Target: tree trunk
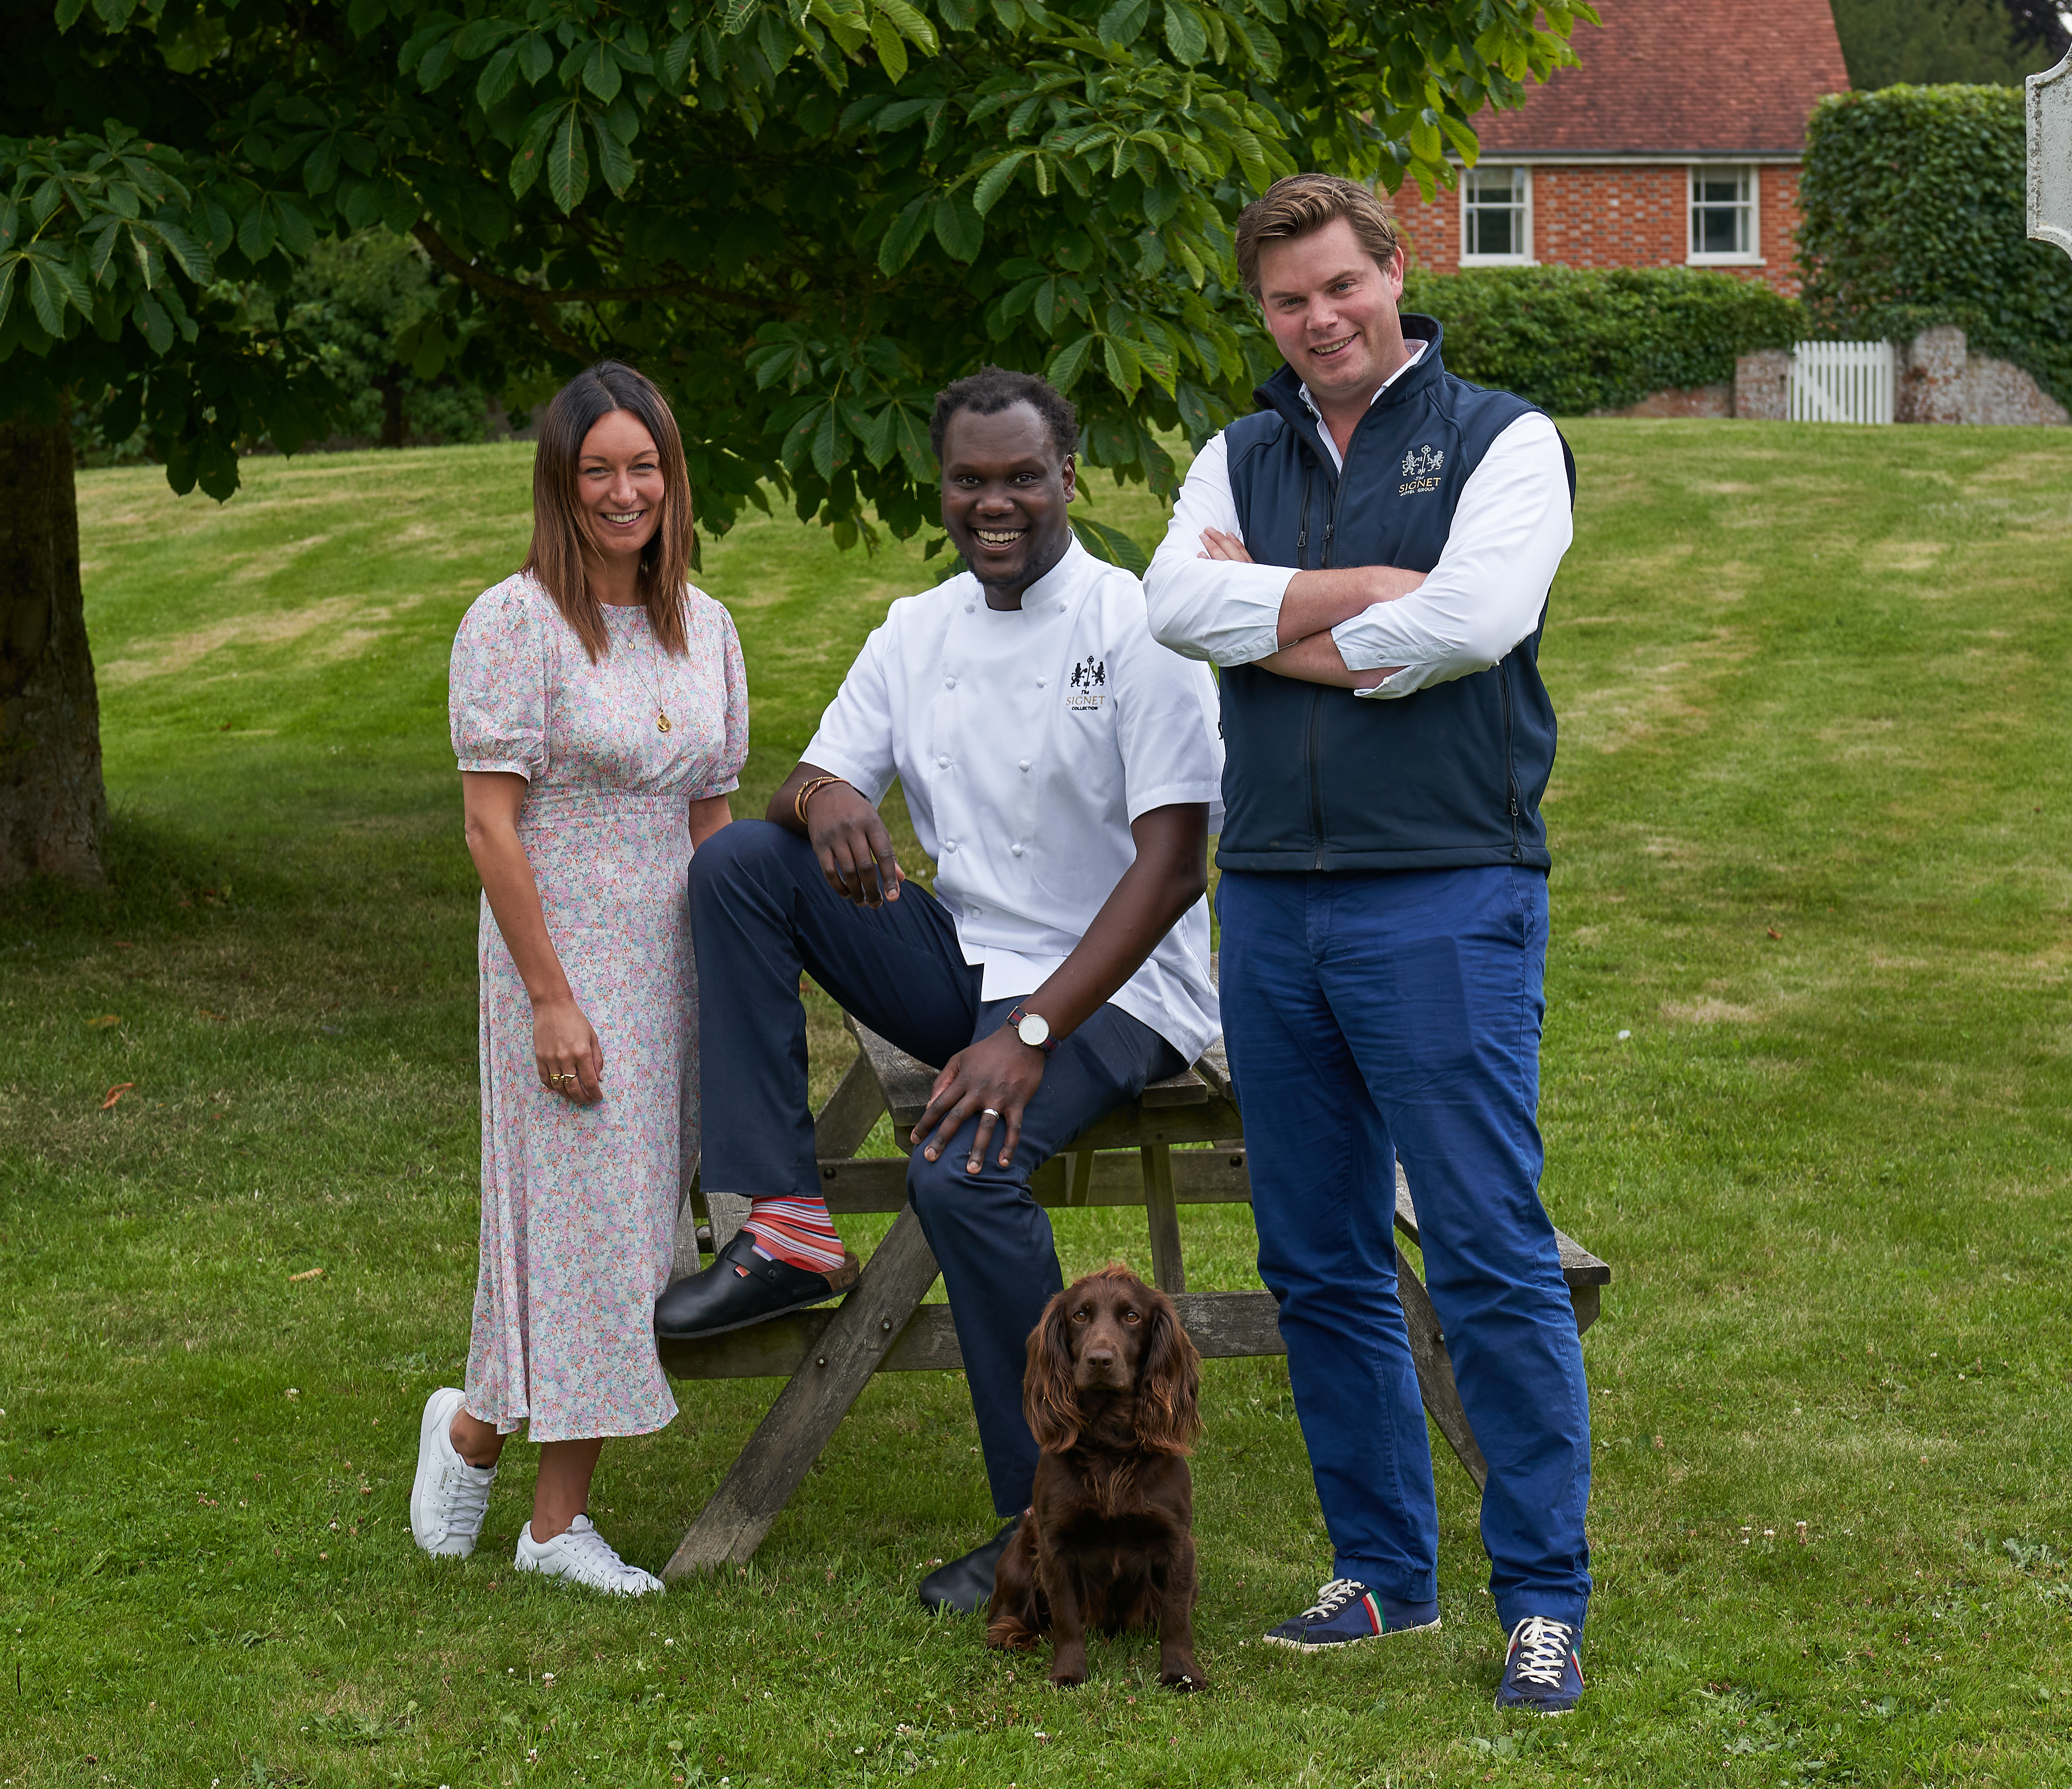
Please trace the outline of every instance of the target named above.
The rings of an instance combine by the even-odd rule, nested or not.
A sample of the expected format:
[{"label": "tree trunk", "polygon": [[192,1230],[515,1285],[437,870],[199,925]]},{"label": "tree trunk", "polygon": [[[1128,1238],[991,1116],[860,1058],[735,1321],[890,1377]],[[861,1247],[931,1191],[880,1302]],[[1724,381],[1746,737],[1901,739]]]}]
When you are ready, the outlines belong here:
[{"label": "tree trunk", "polygon": [[101,878],[100,837],[106,816],[96,684],[84,622],[72,454],[69,426],[0,422],[0,885],[40,872],[85,881]]}]

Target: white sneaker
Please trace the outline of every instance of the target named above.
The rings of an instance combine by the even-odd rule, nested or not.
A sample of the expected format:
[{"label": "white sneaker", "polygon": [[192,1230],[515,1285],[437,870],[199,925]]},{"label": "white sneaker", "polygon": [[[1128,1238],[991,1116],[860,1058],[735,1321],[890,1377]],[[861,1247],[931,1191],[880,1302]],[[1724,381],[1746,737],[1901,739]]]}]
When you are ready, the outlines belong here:
[{"label": "white sneaker", "polygon": [[536,1572],[552,1577],[564,1578],[608,1594],[628,1596],[667,1593],[662,1581],[644,1570],[626,1563],[596,1530],[586,1515],[578,1515],[567,1530],[545,1543],[535,1543],[529,1520],[523,1528],[517,1544],[514,1566],[520,1572]]},{"label": "white sneaker", "polygon": [[467,1557],[474,1550],[484,1520],[489,1494],[496,1476],[496,1466],[475,1467],[463,1460],[450,1442],[450,1429],[465,1400],[462,1390],[446,1387],[434,1392],[427,1402],[421,1423],[419,1456],[409,1507],[413,1535],[418,1546],[433,1557]]}]

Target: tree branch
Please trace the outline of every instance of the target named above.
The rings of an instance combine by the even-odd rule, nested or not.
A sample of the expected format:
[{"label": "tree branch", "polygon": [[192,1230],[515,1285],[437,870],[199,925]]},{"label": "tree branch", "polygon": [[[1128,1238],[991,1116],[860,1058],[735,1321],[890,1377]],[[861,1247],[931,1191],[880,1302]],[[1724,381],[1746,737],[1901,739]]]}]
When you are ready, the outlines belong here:
[{"label": "tree branch", "polygon": [[542,330],[560,330],[560,325],[546,316],[554,304],[627,302],[658,298],[689,298],[766,315],[796,315],[800,307],[785,304],[770,294],[747,292],[715,286],[690,278],[638,286],[553,289],[533,287],[507,278],[467,261],[444,240],[429,222],[419,221],[413,232],[438,265],[485,294],[514,302],[525,307]]}]

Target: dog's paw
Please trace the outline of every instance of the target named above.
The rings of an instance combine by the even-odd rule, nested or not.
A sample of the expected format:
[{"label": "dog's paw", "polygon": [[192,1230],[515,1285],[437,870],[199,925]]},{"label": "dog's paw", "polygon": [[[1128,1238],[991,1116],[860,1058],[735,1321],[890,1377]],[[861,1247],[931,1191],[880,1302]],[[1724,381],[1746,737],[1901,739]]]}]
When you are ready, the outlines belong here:
[{"label": "dog's paw", "polygon": [[1190,1661],[1183,1664],[1170,1667],[1161,1672],[1161,1685],[1178,1692],[1187,1693],[1204,1690],[1208,1687],[1206,1676],[1198,1666]]}]

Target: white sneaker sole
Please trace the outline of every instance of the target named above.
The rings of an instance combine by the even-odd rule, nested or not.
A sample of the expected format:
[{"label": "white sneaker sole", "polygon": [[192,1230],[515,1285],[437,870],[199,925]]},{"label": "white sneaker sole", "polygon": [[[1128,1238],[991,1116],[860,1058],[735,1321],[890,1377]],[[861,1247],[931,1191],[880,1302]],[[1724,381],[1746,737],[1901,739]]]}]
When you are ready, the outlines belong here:
[{"label": "white sneaker sole", "polygon": [[464,1392],[450,1387],[436,1392],[429,1399],[421,1422],[419,1452],[409,1504],[409,1514],[413,1539],[420,1549],[434,1557],[467,1558],[474,1551],[477,1537],[448,1536],[436,1546],[428,1544],[425,1538],[427,1507],[435,1491],[441,1470],[438,1440],[449,1431],[454,1416],[464,1404]]},{"label": "white sneaker sole", "polygon": [[1360,1644],[1414,1634],[1436,1631],[1442,1624],[1437,1618],[1431,1622],[1343,1640],[1315,1643],[1300,1642],[1270,1633],[1262,1635],[1262,1641],[1306,1655],[1340,1651]]},{"label": "white sneaker sole", "polygon": [[667,1588],[661,1581],[642,1571],[638,1579],[628,1579],[610,1584],[601,1584],[569,1570],[553,1571],[520,1554],[513,1561],[515,1571],[540,1575],[554,1582],[565,1583],[602,1594],[635,1598],[649,1594],[667,1594]]}]

